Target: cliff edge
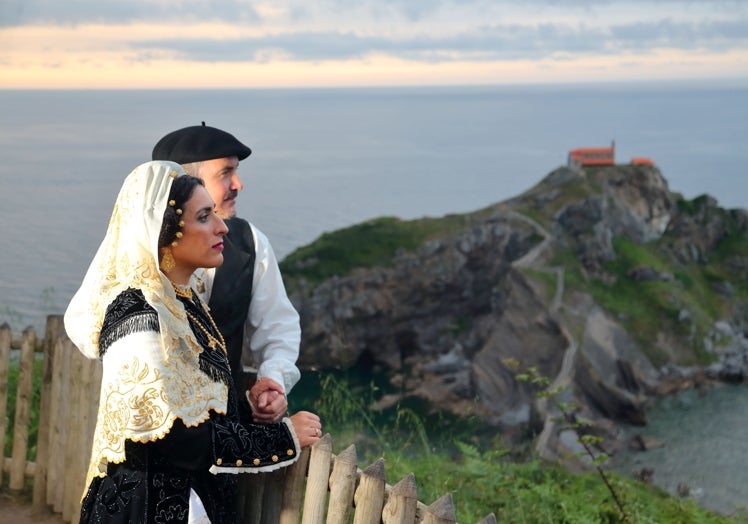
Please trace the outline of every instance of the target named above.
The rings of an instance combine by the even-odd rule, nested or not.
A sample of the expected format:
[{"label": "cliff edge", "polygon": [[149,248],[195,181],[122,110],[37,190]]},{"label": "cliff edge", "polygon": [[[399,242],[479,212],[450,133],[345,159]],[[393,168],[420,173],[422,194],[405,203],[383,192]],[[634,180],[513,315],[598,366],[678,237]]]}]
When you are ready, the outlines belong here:
[{"label": "cliff edge", "polygon": [[479,417],[508,435],[534,435],[541,455],[557,459],[579,450],[556,422],[557,416],[517,374],[532,368],[557,386],[560,398],[575,405],[575,416],[592,422],[588,431],[605,436],[609,447],[616,447],[616,423],[645,424],[647,403],[656,395],[714,380],[743,381],[748,374],[748,213],[744,210],[724,210],[708,195],[689,200],[671,191],[657,167],[621,165],[574,170],[559,167],[522,195],[472,213],[411,221],[382,218],[328,234],[288,256],[281,268],[302,321],[301,367],[319,369],[374,365],[384,370],[399,391],[397,398],[418,397],[435,409]]}]

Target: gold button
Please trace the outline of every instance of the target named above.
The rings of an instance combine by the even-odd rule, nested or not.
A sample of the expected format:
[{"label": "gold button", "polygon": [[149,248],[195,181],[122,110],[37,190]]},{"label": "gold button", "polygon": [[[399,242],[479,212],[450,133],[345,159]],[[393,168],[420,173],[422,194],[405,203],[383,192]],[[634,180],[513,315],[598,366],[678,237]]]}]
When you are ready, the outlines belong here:
[{"label": "gold button", "polygon": [[256,466],[258,466],[260,463],[260,459],[258,458],[256,458],[253,460],[253,464]]},{"label": "gold button", "polygon": [[292,449],[288,449],[287,451],[287,455],[289,456],[293,456],[294,454],[294,450]]},{"label": "gold button", "polygon": [[222,464],[222,460],[223,459],[219,458],[216,460],[216,464],[220,466]]},{"label": "gold button", "polygon": [[273,454],[272,459],[273,462],[277,462],[279,459],[280,458],[276,455],[274,455]]},{"label": "gold button", "polygon": [[243,463],[244,462],[240,459],[239,458],[236,462],[236,466],[239,467],[241,467]]}]

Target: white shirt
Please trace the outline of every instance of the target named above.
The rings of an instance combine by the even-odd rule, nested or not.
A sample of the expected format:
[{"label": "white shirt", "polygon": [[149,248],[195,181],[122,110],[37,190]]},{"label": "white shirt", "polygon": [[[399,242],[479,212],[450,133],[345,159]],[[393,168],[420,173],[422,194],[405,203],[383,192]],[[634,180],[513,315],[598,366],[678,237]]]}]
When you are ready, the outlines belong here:
[{"label": "white shirt", "polygon": [[[242,364],[256,366],[257,378],[266,377],[273,379],[284,388],[287,395],[300,378],[300,372],[296,365],[299,353],[301,334],[299,315],[288,298],[275,255],[267,237],[250,222],[253,235],[256,255],[250,304],[245,324],[242,357]],[[201,296],[205,302],[209,303],[215,272],[215,268],[197,270],[193,275],[193,279],[199,278],[204,284]],[[193,290],[202,288],[193,282]]]}]

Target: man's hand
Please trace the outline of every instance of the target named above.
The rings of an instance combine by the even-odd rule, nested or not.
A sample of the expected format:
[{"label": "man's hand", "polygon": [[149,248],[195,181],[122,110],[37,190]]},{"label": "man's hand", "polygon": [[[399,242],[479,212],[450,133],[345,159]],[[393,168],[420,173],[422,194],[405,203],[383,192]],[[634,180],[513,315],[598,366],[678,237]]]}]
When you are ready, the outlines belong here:
[{"label": "man's hand", "polygon": [[254,422],[259,423],[271,423],[279,421],[287,412],[288,405],[286,397],[282,386],[273,380],[267,377],[261,377],[252,387],[247,393],[247,398],[252,409]]}]

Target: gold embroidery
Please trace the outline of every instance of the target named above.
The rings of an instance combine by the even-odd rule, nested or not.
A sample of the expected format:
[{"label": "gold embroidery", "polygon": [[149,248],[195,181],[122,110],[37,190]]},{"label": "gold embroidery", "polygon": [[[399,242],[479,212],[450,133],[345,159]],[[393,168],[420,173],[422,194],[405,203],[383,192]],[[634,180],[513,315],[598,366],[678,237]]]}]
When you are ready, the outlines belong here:
[{"label": "gold embroidery", "polygon": [[[188,425],[195,425],[207,419],[210,410],[226,413],[227,388],[224,384],[211,381],[199,368],[194,351],[183,351],[182,358],[164,361],[158,366],[149,365],[136,356],[117,367],[116,361],[111,364],[118,372],[107,380],[102,388],[96,433],[94,437],[94,453],[89,469],[87,485],[92,477],[105,475],[107,462],[119,463],[124,460],[124,443],[126,439],[145,442],[161,438],[168,433],[175,418],[180,418]],[[118,349],[111,346],[109,351]],[[140,355],[146,357],[155,355]]]},{"label": "gold embroidery", "polygon": [[[227,407],[227,386],[220,382],[214,382],[200,370],[199,356],[203,349],[197,341],[188,322],[182,303],[176,297],[167,278],[158,268],[158,253],[152,250],[160,228],[160,220],[168,199],[168,186],[171,182],[173,166],[159,163],[148,163],[136,169],[129,175],[118,196],[108,226],[107,233],[89,269],[80,290],[82,303],[76,323],[82,352],[89,358],[99,358],[99,336],[107,307],[123,292],[129,288],[139,289],[158,315],[160,332],[142,332],[124,337],[111,345],[105,355],[96,425],[86,485],[96,476],[106,476],[107,463],[120,463],[125,460],[124,445],[126,441],[147,442],[162,438],[168,433],[177,418],[189,426],[194,426],[208,419],[211,411],[225,415]],[[140,236],[134,241],[131,233],[136,231],[142,231],[156,237]]]}]

